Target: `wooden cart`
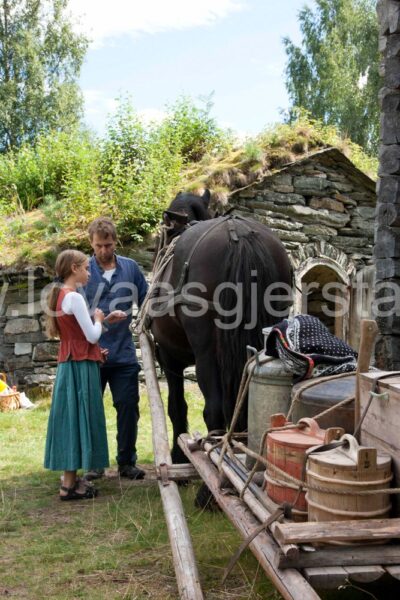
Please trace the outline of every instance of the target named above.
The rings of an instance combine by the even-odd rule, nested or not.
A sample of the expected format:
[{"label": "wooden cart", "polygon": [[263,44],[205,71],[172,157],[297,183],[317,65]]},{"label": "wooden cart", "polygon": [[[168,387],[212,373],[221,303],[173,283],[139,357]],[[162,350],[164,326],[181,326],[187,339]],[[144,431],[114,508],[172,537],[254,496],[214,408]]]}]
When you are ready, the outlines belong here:
[{"label": "wooden cart", "polygon": [[[275,522],[248,545],[267,575],[284,598],[290,600],[310,600],[319,598],[317,589],[335,589],[350,582],[361,584],[374,582],[383,578],[400,589],[400,544],[392,541],[400,536],[400,518],[357,521],[316,523]],[[193,440],[187,435],[182,435],[178,443],[203,480],[210,489],[219,505],[245,539],[274,513],[278,507],[262,492],[261,488],[255,484],[244,492],[243,501],[235,494],[221,486],[221,477],[217,466],[220,458],[217,449],[208,453],[212,446],[206,443],[204,449],[193,450]],[[248,474],[244,461],[238,455],[233,464],[229,459],[222,464],[221,472],[237,493],[241,492]],[[353,545],[322,545],[328,541],[353,543],[361,535],[371,539],[371,544]],[[388,544],[376,546],[375,541],[393,540]],[[321,544],[318,549],[310,543]]]},{"label": "wooden cart", "polygon": [[[389,519],[347,522],[340,528],[337,523],[294,523],[281,517],[266,527],[248,545],[267,575],[283,597],[288,600],[318,600],[318,589],[334,589],[343,584],[366,584],[386,579],[400,586],[400,523],[400,519]],[[218,448],[213,449],[211,443],[206,441],[202,447],[186,433],[180,437],[179,444],[188,459],[188,465],[172,465],[168,442],[165,414],[156,375],[152,350],[146,334],[141,332],[140,340],[153,425],[153,443],[160,490],[169,534],[180,597],[186,600],[201,600],[203,596],[191,541],[175,479],[191,477],[196,472],[210,489],[219,505],[245,539],[270,518],[278,507],[273,503],[256,483],[252,483],[243,491],[248,473],[243,458],[237,454],[221,459]],[[338,542],[352,544],[359,538],[361,529],[363,538],[370,538],[371,544],[339,546],[325,543]],[[376,541],[381,543],[391,540],[383,545],[376,546]],[[365,436],[365,429],[360,433]],[[238,497],[242,491],[243,498]]]}]

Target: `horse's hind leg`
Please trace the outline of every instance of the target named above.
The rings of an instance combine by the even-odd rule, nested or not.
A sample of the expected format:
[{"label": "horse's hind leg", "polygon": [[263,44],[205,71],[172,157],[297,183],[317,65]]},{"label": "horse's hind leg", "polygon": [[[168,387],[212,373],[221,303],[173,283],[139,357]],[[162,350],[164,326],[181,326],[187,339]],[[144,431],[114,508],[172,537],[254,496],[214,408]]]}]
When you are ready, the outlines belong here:
[{"label": "horse's hind leg", "polygon": [[165,373],[168,385],[168,412],[173,428],[173,447],[171,453],[173,463],[185,463],[187,460],[184,454],[177,444],[177,440],[180,434],[187,432],[188,425],[187,420],[187,405],[184,395],[184,378],[183,373],[184,369],[187,365],[174,359],[171,355],[159,348],[159,361]]},{"label": "horse's hind leg", "polygon": [[[211,328],[211,324],[207,321],[203,320],[200,326],[193,328],[188,336],[190,342],[195,351],[196,361],[196,372],[198,384],[204,397],[205,403],[203,414],[204,419],[208,432],[225,429],[225,423],[222,402],[222,394],[219,370],[217,365],[215,348],[213,342],[213,334]],[[203,483],[198,490],[195,501],[195,505],[202,509],[217,510],[218,506],[213,495],[205,483]],[[196,325],[201,322],[199,319]]]},{"label": "horse's hind leg", "polygon": [[210,349],[196,358],[196,372],[198,383],[204,397],[205,401],[203,416],[208,431],[221,430],[225,428],[224,415],[222,405],[222,393],[218,369],[215,358],[215,353]]}]

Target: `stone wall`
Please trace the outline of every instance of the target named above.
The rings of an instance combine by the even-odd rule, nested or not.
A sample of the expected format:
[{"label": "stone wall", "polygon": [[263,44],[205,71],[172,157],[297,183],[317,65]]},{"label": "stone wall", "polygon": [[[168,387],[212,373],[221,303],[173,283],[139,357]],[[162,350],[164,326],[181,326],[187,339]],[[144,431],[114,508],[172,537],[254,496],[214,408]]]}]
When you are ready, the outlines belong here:
[{"label": "stone wall", "polygon": [[376,199],[374,188],[374,182],[359,171],[337,149],[329,149],[287,166],[276,174],[265,177],[262,181],[237,191],[230,198],[231,206],[235,206],[234,212],[255,218],[267,225],[279,236],[290,253],[300,259],[304,245],[325,241],[346,254],[358,268],[372,263],[374,234],[374,218]]},{"label": "stone wall", "polygon": [[[8,383],[17,386],[19,390],[25,389],[31,393],[36,391],[42,393],[50,391],[55,378],[55,374],[57,365],[58,341],[48,339],[45,332],[45,318],[41,299],[45,292],[44,288],[51,282],[53,277],[41,267],[33,269],[7,269],[0,272],[0,371],[6,373]],[[137,335],[133,335],[138,359],[141,365],[141,355]],[[143,372],[139,377],[143,381]]]},{"label": "stone wall", "polygon": [[376,347],[377,366],[386,370],[398,370],[400,366],[400,317],[397,300],[400,282],[400,145],[399,141],[400,121],[400,2],[393,0],[379,0],[377,7],[380,29],[379,49],[382,53],[381,74],[383,78],[383,87],[380,93],[381,115],[381,137],[379,179],[377,189],[378,196],[376,242],[375,249],[377,276],[377,282],[381,289],[377,298],[388,300],[387,308],[391,308],[386,316],[377,316],[376,320],[381,334]]},{"label": "stone wall", "polygon": [[58,343],[47,338],[45,332],[45,324],[41,300],[42,289],[52,280],[41,266],[34,269],[11,269],[0,271],[0,284],[1,288],[0,303],[0,370],[6,372],[10,384],[17,385],[19,389],[49,388],[54,380],[58,347]]}]

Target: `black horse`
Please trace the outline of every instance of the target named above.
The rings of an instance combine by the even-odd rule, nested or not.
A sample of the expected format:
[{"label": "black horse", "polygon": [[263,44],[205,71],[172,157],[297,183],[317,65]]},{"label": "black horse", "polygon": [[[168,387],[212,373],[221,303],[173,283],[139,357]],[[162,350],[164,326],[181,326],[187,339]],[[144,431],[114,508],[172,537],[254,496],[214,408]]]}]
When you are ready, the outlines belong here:
[{"label": "black horse", "polygon": [[[169,390],[168,401],[168,413],[173,425],[173,443],[172,457],[174,462],[184,462],[185,458],[177,443],[178,436],[187,430],[187,405],[185,400],[183,371],[187,366],[195,364],[198,383],[205,399],[204,418],[208,431],[225,429],[231,420],[243,368],[246,361],[246,345],[262,348],[262,327],[269,326],[288,315],[292,274],[290,263],[283,245],[269,228],[256,221],[229,215],[211,219],[208,210],[210,195],[208,191],[201,197],[188,193],[179,193],[163,216],[171,239],[179,234],[175,244],[173,257],[158,280],[160,285],[153,295],[151,328],[156,344],[158,359],[166,375]],[[247,413],[243,410],[237,430],[246,430]],[[199,221],[190,227],[192,221]]]}]

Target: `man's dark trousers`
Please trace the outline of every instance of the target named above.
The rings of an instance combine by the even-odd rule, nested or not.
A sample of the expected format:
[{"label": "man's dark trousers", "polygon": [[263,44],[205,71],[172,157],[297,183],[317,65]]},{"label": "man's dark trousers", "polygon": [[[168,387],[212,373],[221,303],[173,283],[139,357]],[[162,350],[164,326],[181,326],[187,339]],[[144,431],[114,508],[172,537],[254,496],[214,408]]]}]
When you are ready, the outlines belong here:
[{"label": "man's dark trousers", "polygon": [[139,402],[138,375],[140,368],[138,364],[126,365],[102,366],[100,370],[101,376],[101,381],[103,392],[108,382],[111,392],[114,406],[117,413],[117,459],[118,465],[135,465],[137,460],[136,445],[139,415]]}]

